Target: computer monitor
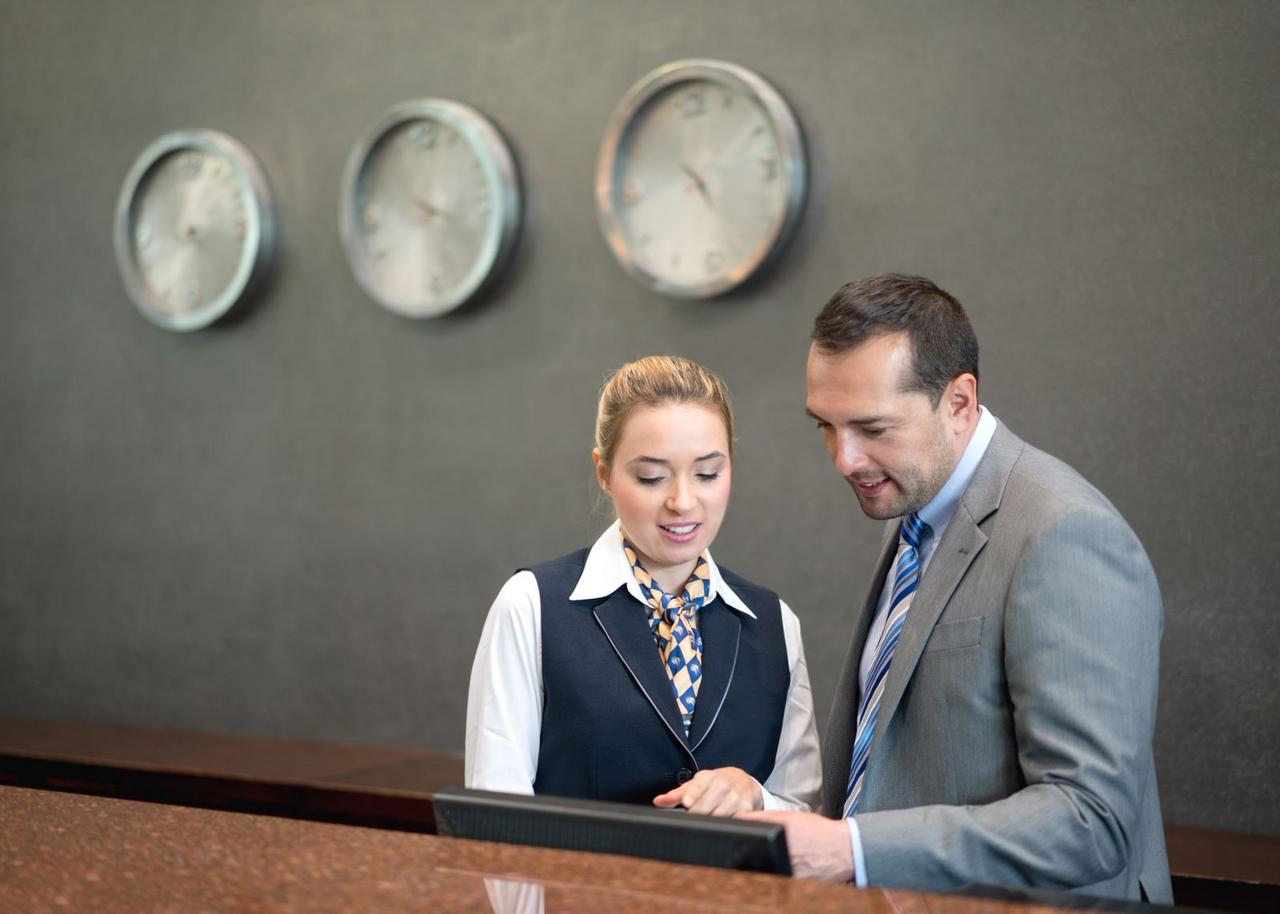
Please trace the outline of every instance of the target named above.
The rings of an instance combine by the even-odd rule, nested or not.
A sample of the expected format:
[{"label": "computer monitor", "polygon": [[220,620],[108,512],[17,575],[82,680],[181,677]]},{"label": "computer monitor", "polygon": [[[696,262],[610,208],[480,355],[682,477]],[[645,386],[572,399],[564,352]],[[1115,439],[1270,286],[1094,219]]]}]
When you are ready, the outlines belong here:
[{"label": "computer monitor", "polygon": [[545,796],[532,796],[447,787],[432,795],[437,830],[440,835],[551,848],[628,855],[665,861],[790,875],[791,870],[784,829],[780,825],[608,802]]}]

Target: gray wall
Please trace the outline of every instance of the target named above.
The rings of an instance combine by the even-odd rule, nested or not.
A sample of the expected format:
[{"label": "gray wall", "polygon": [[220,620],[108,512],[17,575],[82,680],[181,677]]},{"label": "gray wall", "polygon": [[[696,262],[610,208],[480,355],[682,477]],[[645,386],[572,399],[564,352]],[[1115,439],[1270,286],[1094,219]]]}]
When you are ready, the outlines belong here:
[{"label": "gray wall", "polygon": [[[1277,546],[1277,248],[1280,243],[1280,6],[1269,2],[586,2],[83,2],[1,0],[0,42],[0,713],[461,750],[468,664],[490,599],[511,569],[586,544],[601,525],[588,460],[594,394],[607,370],[646,352],[685,353],[721,370],[735,395],[741,428],[736,500],[716,549],[726,563],[777,588],[800,613],[823,720],[880,531],[861,516],[802,412],[805,342],[812,315],[843,280],[897,268],[931,275],[969,306],[983,343],[983,401],[1025,438],[1073,463],[1114,499],[1148,545],[1167,599],[1158,753],[1168,820],[1280,834],[1280,698]],[[764,280],[721,301],[683,305],[636,286],[614,263],[595,225],[591,188],[598,142],[615,102],[636,78],[661,62],[697,54],[756,67],[790,99],[807,132],[813,174],[809,207],[791,248]],[[423,95],[459,98],[487,111],[512,139],[527,185],[528,219],[512,270],[483,304],[437,322],[413,323],[384,312],[361,295],[345,266],[336,230],[337,186],[346,151],[368,121],[393,102]],[[279,272],[259,307],[237,322],[192,335],[167,334],[142,321],[125,298],[112,259],[109,228],[118,187],[135,154],[160,132],[196,124],[230,131],[261,155],[275,184],[283,233]]]}]

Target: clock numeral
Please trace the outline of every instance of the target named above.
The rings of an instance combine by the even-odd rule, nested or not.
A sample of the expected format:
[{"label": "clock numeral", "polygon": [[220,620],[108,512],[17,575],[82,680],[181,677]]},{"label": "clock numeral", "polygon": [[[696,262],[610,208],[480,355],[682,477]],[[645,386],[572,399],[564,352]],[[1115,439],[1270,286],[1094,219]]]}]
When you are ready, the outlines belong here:
[{"label": "clock numeral", "polygon": [[647,247],[652,242],[653,238],[652,234],[648,233],[645,233],[638,238],[637,242],[640,247]]},{"label": "clock numeral", "polygon": [[673,254],[670,259],[670,265],[672,269],[678,268],[680,261],[680,254]]},{"label": "clock numeral", "polygon": [[203,165],[203,158],[199,153],[189,152],[183,155],[180,161],[179,168],[181,177],[187,180],[192,180],[196,178],[200,175]]},{"label": "clock numeral", "polygon": [[624,181],[622,191],[623,203],[628,206],[633,206],[637,204],[641,198],[642,194],[642,189],[639,181],[634,178],[628,178]]},{"label": "clock numeral", "polygon": [[435,123],[426,122],[417,124],[411,129],[410,136],[411,140],[422,150],[433,150],[436,146],[439,135],[438,127]]},{"label": "clock numeral", "polygon": [[733,106],[734,96],[727,92],[723,97],[722,108],[726,110]]},{"label": "clock numeral", "polygon": [[429,291],[434,295],[439,295],[444,292],[445,286],[442,274],[436,271],[429,276],[428,287]]},{"label": "clock numeral", "polygon": [[766,182],[771,182],[776,178],[777,172],[777,160],[769,155],[758,160],[762,170],[762,179]]},{"label": "clock numeral", "polygon": [[199,297],[199,283],[193,280],[186,290],[185,297],[186,303],[190,306],[194,306],[198,303]]},{"label": "clock numeral", "polygon": [[152,236],[149,228],[145,226],[140,226],[136,233],[136,244],[140,250],[145,250],[150,244]]},{"label": "clock numeral", "polygon": [[708,251],[705,257],[705,267],[708,273],[713,274],[719,273],[723,269],[724,263],[724,255],[718,250],[713,249]]},{"label": "clock numeral", "polygon": [[694,90],[684,93],[678,103],[683,115],[687,119],[698,117],[704,114],[706,110],[705,95],[701,90]]},{"label": "clock numeral", "polygon": [[380,213],[377,207],[373,205],[367,205],[364,209],[362,215],[362,221],[367,231],[372,232],[376,232],[380,227],[381,222]]}]

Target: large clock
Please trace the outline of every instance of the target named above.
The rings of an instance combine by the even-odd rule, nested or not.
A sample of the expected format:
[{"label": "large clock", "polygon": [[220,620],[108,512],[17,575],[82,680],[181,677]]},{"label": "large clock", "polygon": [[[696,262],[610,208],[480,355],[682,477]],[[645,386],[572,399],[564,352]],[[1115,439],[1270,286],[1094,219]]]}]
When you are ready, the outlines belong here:
[{"label": "large clock", "polygon": [[186,331],[205,327],[223,315],[246,296],[270,266],[275,232],[272,201],[263,169],[249,150],[234,138],[210,129],[174,131],[159,138],[141,153],[126,176],[115,211],[114,244],[117,263],[128,294],[141,313],[156,324],[169,330]]},{"label": "large clock", "polygon": [[370,126],[351,151],[346,164],[340,202],[340,232],[353,274],[367,295],[390,310],[412,318],[432,317],[456,308],[477,294],[497,276],[512,254],[520,222],[521,192],[513,155],[496,127],[475,109],[455,101],[424,99],[399,104]]},{"label": "large clock", "polygon": [[793,113],[778,92],[756,73],[735,64],[703,59],[672,62],[649,73],[624,96],[610,122],[598,157],[595,200],[601,228],[619,263],[632,275],[661,294],[689,298],[706,298],[724,293],[743,283],[777,255],[798,222],[805,198],[806,168],[802,136]]}]

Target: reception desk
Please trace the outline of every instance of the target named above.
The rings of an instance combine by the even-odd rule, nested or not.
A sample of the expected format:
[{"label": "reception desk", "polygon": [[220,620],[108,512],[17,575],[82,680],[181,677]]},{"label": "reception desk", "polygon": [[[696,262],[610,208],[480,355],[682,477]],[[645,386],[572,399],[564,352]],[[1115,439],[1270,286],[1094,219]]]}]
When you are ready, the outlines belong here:
[{"label": "reception desk", "polygon": [[0,911],[63,911],[120,914],[151,911],[214,912],[443,912],[652,914],[657,911],[758,912],[840,912],[851,914],[1025,914],[1048,910],[1035,905],[898,891],[866,890],[774,876],[651,862],[632,858],[501,845],[427,835],[14,787],[0,787]]},{"label": "reception desk", "polygon": [[[431,793],[463,779],[461,757],[414,750],[0,717],[0,803],[0,910],[543,910],[532,902],[547,902],[545,910],[654,910],[655,896],[697,898],[699,910],[1002,911],[1046,909],[1025,905],[905,892],[887,892],[595,855],[477,843],[436,837]],[[1176,900],[1183,905],[1247,912],[1280,911],[1280,839],[1170,826],[1167,831]],[[116,907],[79,903],[99,892]],[[341,898],[363,899],[344,909]],[[208,907],[189,903],[208,897]]]}]

